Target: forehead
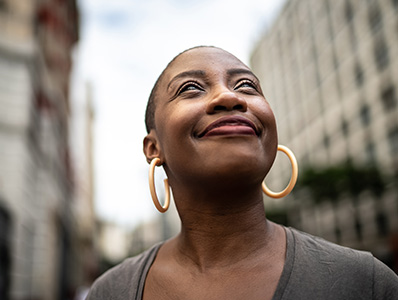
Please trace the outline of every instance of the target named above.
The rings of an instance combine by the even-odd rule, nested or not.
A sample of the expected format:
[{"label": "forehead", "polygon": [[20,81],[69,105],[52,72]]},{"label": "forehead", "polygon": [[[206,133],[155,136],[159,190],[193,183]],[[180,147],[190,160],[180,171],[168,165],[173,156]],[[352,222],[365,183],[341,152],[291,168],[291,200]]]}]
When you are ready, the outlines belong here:
[{"label": "forehead", "polygon": [[182,54],[176,58],[166,70],[164,78],[166,83],[172,79],[176,75],[180,73],[192,70],[201,70],[209,72],[218,71],[223,71],[234,68],[241,68],[251,70],[238,59],[230,53],[218,48],[205,47],[201,47],[190,50]]}]

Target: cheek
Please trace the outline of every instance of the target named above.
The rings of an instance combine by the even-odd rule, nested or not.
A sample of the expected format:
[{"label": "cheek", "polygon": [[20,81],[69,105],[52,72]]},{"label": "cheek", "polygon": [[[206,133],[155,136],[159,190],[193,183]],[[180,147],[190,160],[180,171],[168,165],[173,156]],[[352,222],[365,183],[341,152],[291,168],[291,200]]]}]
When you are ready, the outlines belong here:
[{"label": "cheek", "polygon": [[269,134],[277,136],[276,122],[275,117],[272,110],[270,106],[267,102],[262,99],[256,99],[256,100],[252,102],[250,108],[262,124],[264,128],[268,133]]},{"label": "cheek", "polygon": [[278,142],[276,121],[272,110],[268,103],[263,100],[264,99],[260,99],[253,103],[252,112],[256,115],[258,119],[262,124],[264,132],[262,134],[262,140],[264,159],[264,164],[265,170],[269,170],[274,160],[276,155]]},{"label": "cheek", "polygon": [[184,103],[180,102],[164,108],[160,114],[155,115],[158,134],[159,139],[166,156],[175,154],[172,152],[180,152],[182,148],[186,148],[192,136],[194,126],[200,118],[200,111],[203,109],[199,103]]}]

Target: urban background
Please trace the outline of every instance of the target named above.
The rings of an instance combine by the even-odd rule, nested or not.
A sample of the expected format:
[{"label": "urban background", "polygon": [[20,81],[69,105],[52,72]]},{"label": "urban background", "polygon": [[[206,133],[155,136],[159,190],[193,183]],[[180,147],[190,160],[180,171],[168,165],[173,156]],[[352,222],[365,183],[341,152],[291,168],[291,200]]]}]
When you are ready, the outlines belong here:
[{"label": "urban background", "polygon": [[[299,164],[299,182],[291,195],[281,200],[264,199],[265,209],[270,219],[354,248],[371,251],[397,273],[398,270],[398,0],[287,0],[271,25],[266,28],[252,49],[250,65],[259,78],[277,118],[280,142],[295,151]],[[97,276],[126,257],[138,253],[159,241],[169,238],[178,232],[179,222],[175,209],[129,229],[99,218],[95,215],[95,185],[93,136],[95,117],[93,92],[90,84],[86,83],[84,102],[76,116],[71,108],[71,86],[72,52],[79,39],[81,20],[77,0],[0,0],[0,299],[25,300],[77,299],[79,293],[88,287]],[[290,165],[280,153],[266,181],[275,190],[283,188],[290,175]],[[81,144],[78,155],[73,155],[72,139]],[[80,130],[78,135],[71,130],[72,122],[79,122]]]}]

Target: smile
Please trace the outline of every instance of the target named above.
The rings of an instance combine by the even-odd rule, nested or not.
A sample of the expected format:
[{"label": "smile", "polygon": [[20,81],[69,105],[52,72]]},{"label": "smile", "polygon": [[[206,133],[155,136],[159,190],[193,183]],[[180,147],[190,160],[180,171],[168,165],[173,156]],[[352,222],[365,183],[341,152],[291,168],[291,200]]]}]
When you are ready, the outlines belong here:
[{"label": "smile", "polygon": [[203,132],[198,135],[199,138],[212,136],[235,135],[252,135],[257,136],[257,131],[255,125],[249,120],[243,117],[239,116],[226,116],[228,117],[223,117],[210,124]]}]

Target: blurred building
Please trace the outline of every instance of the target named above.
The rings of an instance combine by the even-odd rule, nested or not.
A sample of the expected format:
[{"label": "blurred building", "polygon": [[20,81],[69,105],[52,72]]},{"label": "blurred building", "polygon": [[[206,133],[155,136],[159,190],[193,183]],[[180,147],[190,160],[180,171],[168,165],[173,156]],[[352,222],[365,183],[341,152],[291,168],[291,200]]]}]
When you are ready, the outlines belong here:
[{"label": "blurred building", "polygon": [[[157,212],[155,206],[153,206],[153,210],[156,211],[157,217],[154,218],[146,222],[141,223],[132,230],[131,234],[131,239],[129,251],[130,256],[136,255],[140,253],[149,248],[155,244],[166,240],[178,234],[180,230],[180,220],[175,204],[173,200],[170,201],[170,206],[167,212],[163,214]],[[163,196],[160,191],[159,193],[162,204],[164,199],[162,199]],[[149,198],[148,201],[152,201]]]},{"label": "blurred building", "polygon": [[80,284],[82,288],[91,286],[93,280],[98,274],[98,247],[96,239],[96,218],[94,210],[94,159],[93,155],[94,151],[94,143],[93,139],[95,114],[94,113],[92,89],[90,84],[86,84],[82,85],[83,91],[76,88],[76,82],[73,82],[75,93],[71,93],[71,100],[70,105],[71,109],[70,126],[70,139],[71,155],[73,158],[74,174],[73,179],[74,197],[71,206],[72,213],[76,220],[76,249],[78,253],[75,257],[75,261],[79,266],[81,272],[76,272],[74,276]]},{"label": "blurred building", "polygon": [[98,246],[101,257],[102,264],[101,271],[105,271],[106,269],[119,263],[126,258],[129,254],[129,249],[131,238],[131,232],[129,229],[125,228],[119,224],[107,221],[100,221],[97,226]]},{"label": "blurred building", "polygon": [[[375,181],[370,180],[368,185],[359,190],[355,196],[342,188],[337,190],[335,195],[323,196],[327,199],[317,199],[310,187],[300,189],[285,200],[265,200],[268,211],[287,211],[285,218],[288,224],[352,247],[370,250],[386,261],[394,255],[388,242],[398,229],[398,107],[397,103],[398,79],[398,0],[371,0],[365,1],[343,0],[288,0],[272,26],[267,29],[252,53],[251,66],[260,79],[264,93],[276,115],[279,134],[279,142],[291,148],[297,156],[301,171],[308,169],[327,170],[337,165],[347,166],[347,170],[368,170],[371,166],[375,172],[366,173],[373,177],[379,171],[383,181],[383,189],[376,192],[370,187]],[[272,169],[267,182],[277,190],[285,185],[291,173],[289,164],[281,163]],[[348,172],[347,181],[353,181]]]},{"label": "blurred building", "polygon": [[70,299],[74,288],[80,284],[82,270],[79,264],[79,236],[77,216],[72,205],[75,188],[69,141],[69,78],[71,66],[71,52],[78,39],[78,12],[75,0],[0,0],[0,299]]}]

